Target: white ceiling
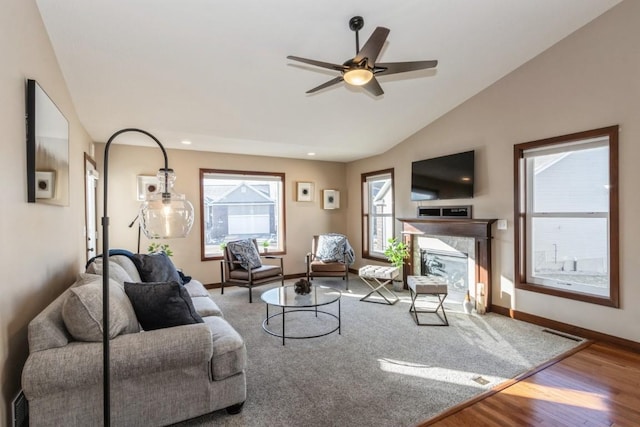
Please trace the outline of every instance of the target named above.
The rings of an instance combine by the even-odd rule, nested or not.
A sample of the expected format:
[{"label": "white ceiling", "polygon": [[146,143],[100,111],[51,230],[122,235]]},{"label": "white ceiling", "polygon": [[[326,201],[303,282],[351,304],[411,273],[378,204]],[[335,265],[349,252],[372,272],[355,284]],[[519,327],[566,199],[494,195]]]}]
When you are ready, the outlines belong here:
[{"label": "white ceiling", "polygon": [[[95,141],[104,142],[118,129],[137,126],[156,135],[166,147],[308,159],[307,152],[316,152],[315,159],[346,162],[382,153],[430,123],[617,4],[620,0],[264,0],[36,0],[81,122]],[[355,35],[347,26],[351,16],[362,15],[366,23],[360,33],[361,47],[377,25],[392,30],[378,60],[388,62],[438,59],[438,69],[378,77],[385,94],[377,98],[343,83],[309,96],[304,92],[338,75],[338,73],[286,60],[287,54],[339,64],[355,55]],[[129,133],[118,138],[118,143],[149,144],[145,136]],[[189,147],[179,143],[184,138],[193,142]]]}]

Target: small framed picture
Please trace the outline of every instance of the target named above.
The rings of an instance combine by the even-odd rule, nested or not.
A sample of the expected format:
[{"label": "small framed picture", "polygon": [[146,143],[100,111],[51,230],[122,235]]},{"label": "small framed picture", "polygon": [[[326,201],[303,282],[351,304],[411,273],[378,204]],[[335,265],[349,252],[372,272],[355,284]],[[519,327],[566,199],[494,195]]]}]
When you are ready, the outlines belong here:
[{"label": "small framed picture", "polygon": [[323,209],[338,209],[340,202],[340,193],[338,190],[328,189],[323,191]]},{"label": "small framed picture", "polygon": [[36,199],[51,199],[54,197],[55,181],[55,172],[51,171],[36,171]]},{"label": "small framed picture", "polygon": [[297,201],[302,202],[309,202],[313,201],[313,183],[309,182],[297,182]]},{"label": "small framed picture", "polygon": [[149,176],[137,175],[137,201],[144,201],[150,194],[155,193],[159,190],[158,180],[156,176]]}]

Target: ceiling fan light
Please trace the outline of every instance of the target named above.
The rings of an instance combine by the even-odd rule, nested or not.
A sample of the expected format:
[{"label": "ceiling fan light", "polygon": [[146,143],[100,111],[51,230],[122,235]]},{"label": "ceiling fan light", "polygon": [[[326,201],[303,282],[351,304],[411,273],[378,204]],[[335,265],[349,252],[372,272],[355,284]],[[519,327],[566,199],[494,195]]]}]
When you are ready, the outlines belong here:
[{"label": "ceiling fan light", "polygon": [[349,84],[356,86],[362,86],[368,83],[373,77],[373,73],[369,70],[365,68],[360,68],[354,69],[348,71],[344,73],[343,77],[345,81]]}]

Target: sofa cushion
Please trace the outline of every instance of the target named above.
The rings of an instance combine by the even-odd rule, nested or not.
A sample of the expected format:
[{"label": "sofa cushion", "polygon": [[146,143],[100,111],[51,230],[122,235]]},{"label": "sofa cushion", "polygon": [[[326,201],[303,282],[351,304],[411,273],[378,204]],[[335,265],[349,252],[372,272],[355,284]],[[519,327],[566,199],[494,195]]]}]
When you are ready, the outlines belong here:
[{"label": "sofa cushion", "polygon": [[212,316],[223,316],[221,309],[217,305],[209,296],[196,296],[191,298],[196,311],[201,317]]},{"label": "sofa cushion", "polygon": [[132,258],[140,274],[142,282],[168,282],[175,281],[180,284],[183,283],[174,264],[166,254],[162,253],[155,254],[135,254]]},{"label": "sofa cushion", "polygon": [[245,369],[247,359],[245,345],[243,339],[238,333],[224,318],[211,316],[203,318],[208,327],[209,326],[211,333],[213,345],[213,356],[211,360],[211,364],[214,380],[221,380],[241,372]]},{"label": "sofa cushion", "polygon": [[[103,316],[102,280],[98,277],[87,284],[70,288],[69,293],[62,306],[62,316],[65,325],[72,337],[79,341],[101,342],[103,338],[102,322]],[[111,340],[121,334],[140,332],[138,322],[131,304],[120,285],[113,280],[109,281],[109,336]]]},{"label": "sofa cushion", "polygon": [[[35,317],[28,325],[28,340],[30,353],[53,348],[65,347],[69,341],[73,339],[66,327],[62,315],[62,308],[67,297],[70,291],[66,290]],[[101,276],[83,273],[78,276],[76,281],[71,287],[81,286],[95,280],[100,280]]]},{"label": "sofa cushion", "polygon": [[241,240],[230,242],[227,245],[229,249],[234,256],[240,263],[245,270],[255,269],[261,267],[262,265],[258,251],[252,239],[244,239],[246,240]]},{"label": "sofa cushion", "polygon": [[212,299],[208,291],[200,281],[193,279],[184,285],[184,287],[188,292],[196,310],[201,317],[210,316],[223,316],[222,311]]},{"label": "sofa cushion", "polygon": [[69,287],[71,288],[81,286],[97,281],[102,281],[102,277],[101,275],[93,274],[85,272],[86,273],[81,273],[77,276],[76,281]]},{"label": "sofa cushion", "polygon": [[[254,282],[262,279],[273,278],[278,275],[283,273],[280,266],[273,265],[269,265],[265,264],[258,268],[252,270],[252,277]],[[235,269],[237,270],[230,271],[229,276],[230,279],[242,280],[246,281],[249,277],[248,271],[240,269]]]},{"label": "sofa cushion", "polygon": [[208,291],[201,282],[195,279],[193,279],[188,282],[184,284],[185,290],[186,288],[191,298],[195,297],[204,296],[209,297],[210,295]]},{"label": "sofa cushion", "polygon": [[311,270],[314,272],[338,272],[344,274],[347,267],[344,263],[334,262],[312,261],[310,264]]},{"label": "sofa cushion", "polygon": [[132,304],[139,322],[144,330],[152,330],[188,324],[203,323],[201,316],[197,313],[190,296],[182,284],[176,281],[160,282],[125,283],[125,291]]},{"label": "sofa cushion", "polygon": [[[134,280],[126,270],[118,263],[110,258],[109,263],[109,277],[114,280],[122,286],[123,286],[125,282],[130,282]],[[97,258],[92,262],[91,262],[87,268],[87,273],[99,275],[101,276],[103,273],[103,258]]]},{"label": "sofa cushion", "polygon": [[137,268],[132,259],[133,255],[132,253],[128,255],[120,254],[111,255],[110,259],[122,267],[127,273],[131,279],[129,282],[141,282],[142,280],[139,273]]},{"label": "sofa cushion", "polygon": [[346,237],[340,234],[326,234],[318,236],[318,247],[316,251],[316,258],[322,261],[327,262],[344,261]]}]

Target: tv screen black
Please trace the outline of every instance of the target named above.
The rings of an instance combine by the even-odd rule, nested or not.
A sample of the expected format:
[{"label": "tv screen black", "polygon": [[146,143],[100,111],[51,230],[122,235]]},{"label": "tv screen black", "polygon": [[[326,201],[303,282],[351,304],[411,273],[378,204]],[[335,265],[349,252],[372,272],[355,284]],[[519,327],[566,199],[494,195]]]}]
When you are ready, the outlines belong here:
[{"label": "tv screen black", "polygon": [[472,198],[474,193],[474,150],[466,152],[412,162],[411,195],[411,201]]}]

